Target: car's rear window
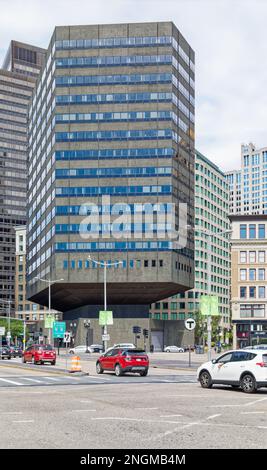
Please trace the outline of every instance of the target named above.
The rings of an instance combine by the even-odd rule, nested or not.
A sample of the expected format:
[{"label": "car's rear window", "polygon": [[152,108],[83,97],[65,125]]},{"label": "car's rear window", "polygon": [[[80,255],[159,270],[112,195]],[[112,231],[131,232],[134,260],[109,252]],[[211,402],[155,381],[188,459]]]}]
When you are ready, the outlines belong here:
[{"label": "car's rear window", "polygon": [[41,344],[40,349],[45,350],[53,350],[53,347],[50,345],[42,345]]},{"label": "car's rear window", "polygon": [[146,352],[144,350],[138,349],[130,349],[125,351],[124,350],[123,355],[128,355],[126,356],[133,355],[146,355]]},{"label": "car's rear window", "polygon": [[264,363],[267,364],[267,354],[263,354],[262,357]]}]

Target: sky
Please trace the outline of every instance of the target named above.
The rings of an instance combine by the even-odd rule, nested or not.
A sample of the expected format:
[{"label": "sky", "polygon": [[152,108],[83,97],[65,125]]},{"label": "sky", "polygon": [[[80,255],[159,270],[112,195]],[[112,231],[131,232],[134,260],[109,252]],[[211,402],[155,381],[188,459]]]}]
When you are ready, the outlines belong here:
[{"label": "sky", "polygon": [[267,0],[262,0],[0,0],[0,65],[11,39],[17,40],[47,48],[55,25],[88,24],[163,21],[173,21],[196,53],[196,148],[223,170],[236,169],[240,167],[240,144],[253,142],[257,148],[267,146],[267,31],[266,27],[267,11]]}]

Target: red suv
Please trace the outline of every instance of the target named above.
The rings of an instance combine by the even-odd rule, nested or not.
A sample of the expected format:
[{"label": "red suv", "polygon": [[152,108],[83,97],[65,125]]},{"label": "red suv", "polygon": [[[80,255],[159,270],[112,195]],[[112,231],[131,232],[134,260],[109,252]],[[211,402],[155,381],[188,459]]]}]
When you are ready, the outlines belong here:
[{"label": "red suv", "polygon": [[56,363],[56,352],[51,345],[32,345],[25,350],[23,354],[22,361],[24,363],[29,362],[33,362],[34,364],[38,364],[38,363],[42,364],[46,362],[50,362],[53,365],[57,364]]},{"label": "red suv", "polygon": [[115,371],[116,376],[120,376],[126,372],[136,372],[145,377],[148,373],[149,365],[149,360],[147,355],[145,351],[140,349],[120,349],[116,348],[108,351],[104,354],[99,357],[96,363],[96,371],[99,375],[105,371]]}]

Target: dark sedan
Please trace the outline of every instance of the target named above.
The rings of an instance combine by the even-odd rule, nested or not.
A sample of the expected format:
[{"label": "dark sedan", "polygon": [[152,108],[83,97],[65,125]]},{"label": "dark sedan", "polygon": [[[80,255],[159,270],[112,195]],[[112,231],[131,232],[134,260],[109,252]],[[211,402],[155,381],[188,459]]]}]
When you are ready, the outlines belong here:
[{"label": "dark sedan", "polygon": [[23,354],[23,351],[21,347],[15,346],[11,346],[10,348],[11,352],[11,356],[14,357],[18,357],[22,358]]},{"label": "dark sedan", "polygon": [[4,347],[0,347],[0,357],[3,361],[3,359],[7,359],[10,360],[11,358],[11,351],[9,347],[7,346],[2,346]]}]

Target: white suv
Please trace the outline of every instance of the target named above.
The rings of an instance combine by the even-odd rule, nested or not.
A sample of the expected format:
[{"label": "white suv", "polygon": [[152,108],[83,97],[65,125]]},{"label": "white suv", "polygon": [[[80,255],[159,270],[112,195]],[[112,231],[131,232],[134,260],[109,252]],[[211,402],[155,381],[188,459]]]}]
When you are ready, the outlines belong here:
[{"label": "white suv", "polygon": [[197,378],[203,388],[210,388],[215,384],[230,385],[235,388],[241,387],[244,393],[252,393],[261,387],[267,387],[267,351],[265,350],[245,349],[247,350],[237,350],[224,353],[217,358],[205,363],[198,368],[197,373]]}]

